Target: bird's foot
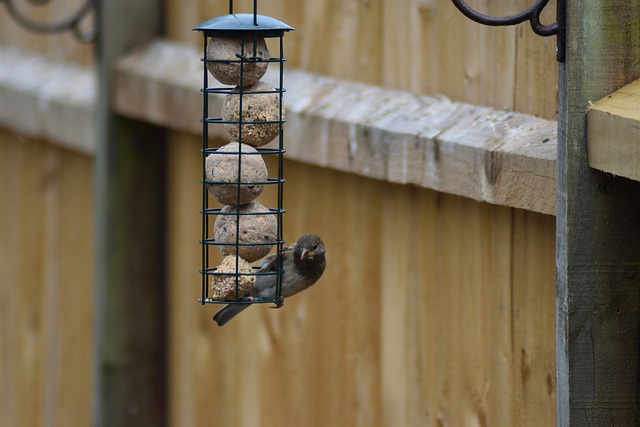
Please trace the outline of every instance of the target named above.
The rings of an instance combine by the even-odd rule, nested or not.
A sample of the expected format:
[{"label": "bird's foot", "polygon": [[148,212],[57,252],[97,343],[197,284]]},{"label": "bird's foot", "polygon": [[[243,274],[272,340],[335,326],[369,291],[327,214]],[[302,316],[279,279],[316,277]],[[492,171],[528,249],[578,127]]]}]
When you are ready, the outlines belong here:
[{"label": "bird's foot", "polygon": [[274,302],[275,305],[274,306],[270,306],[269,308],[274,309],[278,309],[284,306],[284,302],[281,300]]}]

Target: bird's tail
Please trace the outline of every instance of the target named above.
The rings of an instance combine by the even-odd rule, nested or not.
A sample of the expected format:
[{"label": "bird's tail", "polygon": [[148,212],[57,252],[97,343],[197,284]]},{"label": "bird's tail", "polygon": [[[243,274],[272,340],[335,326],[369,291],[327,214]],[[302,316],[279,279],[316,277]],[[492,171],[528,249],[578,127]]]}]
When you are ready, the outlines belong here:
[{"label": "bird's tail", "polygon": [[223,326],[231,320],[237,315],[249,307],[252,304],[228,304],[217,312],[213,317],[213,319],[220,327]]}]

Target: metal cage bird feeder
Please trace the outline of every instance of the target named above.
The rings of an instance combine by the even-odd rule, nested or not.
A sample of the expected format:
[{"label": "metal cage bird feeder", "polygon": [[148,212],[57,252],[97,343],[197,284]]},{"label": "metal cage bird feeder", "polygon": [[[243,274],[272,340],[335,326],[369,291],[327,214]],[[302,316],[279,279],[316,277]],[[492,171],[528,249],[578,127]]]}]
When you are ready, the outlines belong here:
[{"label": "metal cage bird feeder", "polygon": [[[263,257],[274,248],[278,257],[283,248],[283,155],[284,95],[283,72],[284,61],[283,35],[294,28],[276,19],[257,14],[257,1],[253,1],[253,13],[233,14],[233,1],[229,1],[229,14],[212,18],[193,28],[203,34],[203,65],[202,164],[202,237],[200,242],[202,247],[202,294],[199,302],[219,304],[281,303],[282,265],[272,271],[263,271],[249,264]],[[260,275],[276,275],[277,285],[275,298],[260,298],[251,296],[250,287]],[[224,126],[231,138],[231,142],[223,147],[210,146],[209,126]],[[266,186],[277,186],[277,208],[266,208],[256,200]],[[277,87],[261,80],[268,67],[279,68]],[[269,176],[262,156],[277,156],[277,177]],[[210,116],[210,98],[223,96],[224,100],[220,116]],[[279,38],[279,55],[271,55],[266,44],[266,38]],[[225,257],[220,265],[212,265],[210,250],[215,246]],[[210,197],[217,199],[225,207],[210,207]]]}]

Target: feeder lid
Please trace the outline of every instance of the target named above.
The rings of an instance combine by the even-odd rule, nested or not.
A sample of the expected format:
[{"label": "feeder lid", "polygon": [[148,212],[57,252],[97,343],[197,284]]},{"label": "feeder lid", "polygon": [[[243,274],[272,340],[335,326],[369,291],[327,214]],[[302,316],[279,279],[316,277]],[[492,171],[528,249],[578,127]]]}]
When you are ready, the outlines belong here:
[{"label": "feeder lid", "polygon": [[[268,16],[249,13],[231,14],[215,17],[203,22],[192,29],[194,30],[203,31],[207,33],[216,32],[256,31],[260,32],[263,36],[268,37],[280,36],[283,32],[294,30],[294,28],[274,18]],[[254,16],[255,20],[256,26],[254,23]]]}]

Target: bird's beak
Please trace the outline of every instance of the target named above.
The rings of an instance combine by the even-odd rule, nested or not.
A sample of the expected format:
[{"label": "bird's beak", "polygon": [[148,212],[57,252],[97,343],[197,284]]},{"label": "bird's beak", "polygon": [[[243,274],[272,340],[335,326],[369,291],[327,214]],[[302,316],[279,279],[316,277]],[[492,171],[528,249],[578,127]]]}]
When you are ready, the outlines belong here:
[{"label": "bird's beak", "polygon": [[313,251],[308,249],[303,249],[301,255],[301,260],[303,260],[314,257],[313,256]]}]

